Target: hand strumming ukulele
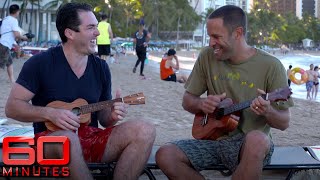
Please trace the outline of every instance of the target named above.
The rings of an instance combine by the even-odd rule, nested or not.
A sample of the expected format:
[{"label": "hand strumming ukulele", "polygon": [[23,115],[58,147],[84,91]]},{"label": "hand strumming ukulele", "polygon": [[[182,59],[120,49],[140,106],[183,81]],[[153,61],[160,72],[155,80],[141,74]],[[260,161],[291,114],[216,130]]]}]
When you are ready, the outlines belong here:
[{"label": "hand strumming ukulele", "polygon": [[[193,125],[192,130],[192,134],[195,139],[215,140],[220,137],[236,129],[238,125],[239,116],[233,113],[239,113],[239,111],[248,108],[253,100],[249,100],[238,104],[234,104],[230,98],[227,98],[220,102],[219,106],[213,113],[209,114],[197,113],[195,116]],[[260,96],[265,100],[274,101],[287,100],[292,93],[290,87],[285,87]]]},{"label": "hand strumming ukulele", "polygon": [[[93,112],[101,110],[105,108],[110,107],[116,102],[122,102],[131,105],[145,104],[145,98],[143,94],[144,93],[137,93],[121,98],[117,98],[112,100],[99,102],[97,103],[90,104],[85,100],[80,98],[70,103],[68,103],[61,101],[54,101],[48,104],[47,107],[57,108],[69,110],[80,117],[80,123],[84,123],[89,124],[90,122],[91,116],[91,112]],[[50,121],[46,121],[45,124],[48,130],[54,131],[58,130],[62,130],[60,128],[55,125]]]}]

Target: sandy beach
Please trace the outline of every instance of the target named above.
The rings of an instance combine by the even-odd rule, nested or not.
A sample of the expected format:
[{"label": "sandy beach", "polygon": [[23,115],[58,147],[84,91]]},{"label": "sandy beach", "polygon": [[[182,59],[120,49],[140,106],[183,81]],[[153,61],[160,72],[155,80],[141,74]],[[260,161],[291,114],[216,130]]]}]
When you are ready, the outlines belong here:
[{"label": "sandy beach", "polygon": [[[121,55],[119,59],[120,64],[108,63],[110,67],[112,75],[112,86],[113,96],[116,89],[119,88],[122,90],[122,96],[124,96],[139,92],[143,92],[146,98],[146,104],[142,105],[130,106],[128,115],[125,121],[129,121],[138,117],[154,124],[157,130],[155,145],[162,145],[167,142],[179,139],[192,138],[191,131],[194,116],[184,110],[181,105],[184,91],[183,84],[164,81],[160,80],[159,69],[159,60],[162,53],[156,53],[150,52],[150,59],[154,59],[145,66],[145,79],[141,79],[138,73],[132,73],[132,69],[136,60],[136,55],[130,54],[125,56]],[[274,144],[278,146],[299,146],[320,145],[320,103],[318,102],[294,98],[295,106],[291,108],[291,119],[290,126],[287,130],[283,131],[272,129]],[[5,104],[10,91],[11,85],[7,80],[7,75],[4,70],[0,70],[0,119],[6,118],[4,110]],[[193,52],[178,52],[177,55],[181,57],[182,67],[192,66]],[[24,58],[14,60],[14,66],[15,76],[17,77],[25,60]],[[265,179],[284,179],[285,172],[271,174],[265,171]],[[210,171],[204,173],[207,179],[230,179],[224,178],[216,172]],[[22,123],[8,118],[7,124],[14,124],[31,125],[27,123]],[[159,171],[154,171],[158,179],[166,179],[164,175]],[[187,70],[181,70],[180,73],[185,73],[190,72]],[[140,72],[138,67],[137,72]]]}]

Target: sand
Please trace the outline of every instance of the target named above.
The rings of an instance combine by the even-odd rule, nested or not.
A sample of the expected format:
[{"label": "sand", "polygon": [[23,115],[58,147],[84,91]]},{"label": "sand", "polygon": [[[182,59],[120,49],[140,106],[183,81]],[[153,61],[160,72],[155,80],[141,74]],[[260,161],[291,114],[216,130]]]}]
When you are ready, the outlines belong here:
[{"label": "sand", "polygon": [[[136,60],[136,55],[130,54],[125,56],[121,55],[118,60],[121,64],[117,64],[108,62],[112,75],[112,86],[113,96],[116,89],[120,88],[122,92],[122,96],[133,94],[139,92],[143,92],[146,98],[146,105],[140,105],[130,106],[128,116],[124,121],[139,118],[154,124],[157,131],[155,145],[162,145],[167,142],[179,139],[192,138],[191,131],[194,115],[187,112],[181,106],[184,89],[183,84],[164,81],[160,80],[159,69],[159,60],[162,53],[158,53],[150,52],[150,58],[155,60],[148,63],[145,67],[144,73],[146,78],[142,80],[139,74],[139,67],[136,74],[132,73],[132,69]],[[284,131],[272,129],[274,144],[278,146],[299,146],[320,145],[320,133],[320,103],[318,102],[294,98],[295,106],[291,108],[291,118],[290,127]],[[11,85],[8,81],[7,75],[5,71],[0,68],[0,118],[6,118],[4,110],[5,104],[10,91]],[[193,63],[193,52],[178,52],[183,66],[187,66]],[[14,73],[17,78],[25,59],[14,59]],[[217,173],[212,171],[204,172],[207,179],[224,179]],[[283,178],[283,172],[279,174],[274,173],[270,175],[268,171],[265,179],[279,179]],[[15,124],[30,125],[30,123],[22,123],[8,118],[7,124]],[[164,175],[159,171],[154,171],[158,179],[166,179]],[[180,73],[187,73],[187,70],[181,70]]]}]

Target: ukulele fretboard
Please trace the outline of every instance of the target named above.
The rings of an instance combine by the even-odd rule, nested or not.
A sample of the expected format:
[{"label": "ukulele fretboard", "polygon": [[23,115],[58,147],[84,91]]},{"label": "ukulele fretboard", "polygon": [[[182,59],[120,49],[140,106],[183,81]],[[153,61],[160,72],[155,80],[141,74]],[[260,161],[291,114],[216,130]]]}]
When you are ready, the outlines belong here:
[{"label": "ukulele fretboard", "polygon": [[113,100],[108,101],[104,101],[96,103],[85,105],[81,106],[80,108],[81,114],[85,114],[101,110],[107,107],[111,107],[115,102],[123,102],[122,98],[118,98]]}]

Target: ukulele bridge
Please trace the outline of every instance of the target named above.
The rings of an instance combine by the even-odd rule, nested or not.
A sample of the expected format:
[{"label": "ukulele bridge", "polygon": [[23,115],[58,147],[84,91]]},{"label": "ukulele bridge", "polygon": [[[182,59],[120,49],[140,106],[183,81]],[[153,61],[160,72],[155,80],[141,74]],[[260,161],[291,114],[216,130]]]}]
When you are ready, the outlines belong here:
[{"label": "ukulele bridge", "polygon": [[206,114],[201,121],[201,125],[204,126],[207,124],[208,118],[208,114]]}]

